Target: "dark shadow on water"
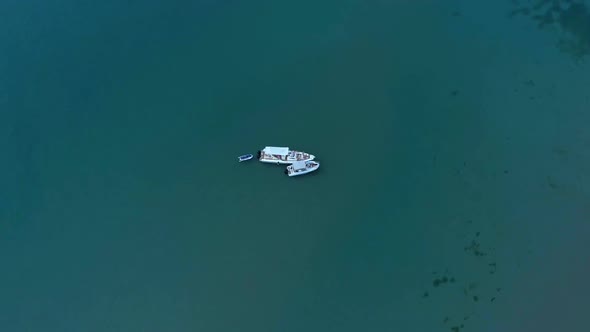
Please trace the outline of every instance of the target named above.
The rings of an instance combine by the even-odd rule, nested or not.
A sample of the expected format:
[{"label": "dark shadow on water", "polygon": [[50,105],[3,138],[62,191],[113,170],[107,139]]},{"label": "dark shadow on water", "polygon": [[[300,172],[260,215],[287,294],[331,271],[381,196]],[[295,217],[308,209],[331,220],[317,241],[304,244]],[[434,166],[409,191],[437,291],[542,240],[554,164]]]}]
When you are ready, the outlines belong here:
[{"label": "dark shadow on water", "polygon": [[[447,269],[442,272],[436,271],[430,272],[434,278],[428,288],[422,292],[421,296],[424,301],[440,296],[449,296],[450,292],[441,292],[440,288],[447,288],[454,294],[449,300],[449,309],[455,308],[457,303],[456,295],[463,294],[462,307],[465,312],[447,312],[442,321],[442,328],[448,330],[459,332],[464,329],[469,330],[466,326],[468,320],[477,319],[479,313],[483,313],[491,309],[491,306],[495,304],[496,300],[502,297],[502,288],[497,286],[498,280],[495,275],[498,268],[494,248],[485,245],[488,236],[477,229],[473,229],[473,220],[469,219],[465,224],[467,234],[471,234],[465,240],[470,241],[463,246],[464,252],[474,264],[471,268],[465,271],[463,275],[456,276]],[[459,244],[456,252],[460,252]],[[483,272],[488,271],[486,276]]]},{"label": "dark shadow on water", "polygon": [[554,28],[558,30],[559,34],[559,39],[556,44],[561,51],[571,56],[577,61],[583,61],[590,52],[590,8],[586,0],[529,0],[516,5],[517,7],[510,13],[509,17],[517,17],[522,16],[527,17],[536,22],[539,29]]}]

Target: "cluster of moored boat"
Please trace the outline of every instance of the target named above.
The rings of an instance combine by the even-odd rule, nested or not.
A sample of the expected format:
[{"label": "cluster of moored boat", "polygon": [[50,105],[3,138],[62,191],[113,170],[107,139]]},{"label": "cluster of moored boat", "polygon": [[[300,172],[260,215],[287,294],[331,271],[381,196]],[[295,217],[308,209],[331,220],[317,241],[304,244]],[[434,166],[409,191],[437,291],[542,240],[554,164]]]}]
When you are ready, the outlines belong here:
[{"label": "cluster of moored boat", "polygon": [[[260,162],[269,163],[274,163],[278,165],[288,165],[284,172],[291,177],[306,174],[317,170],[320,166],[319,162],[315,161],[314,162],[315,156],[306,152],[291,150],[287,147],[276,147],[268,146],[257,152],[257,157]],[[254,155],[250,154],[239,156],[238,160],[241,162],[253,159]]]}]

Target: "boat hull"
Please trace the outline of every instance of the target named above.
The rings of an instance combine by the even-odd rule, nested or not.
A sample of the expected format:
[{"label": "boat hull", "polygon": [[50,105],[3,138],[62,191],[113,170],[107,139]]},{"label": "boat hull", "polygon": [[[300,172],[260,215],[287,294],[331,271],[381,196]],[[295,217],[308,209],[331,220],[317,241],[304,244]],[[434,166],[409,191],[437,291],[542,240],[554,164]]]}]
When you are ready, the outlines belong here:
[{"label": "boat hull", "polygon": [[285,169],[285,173],[290,177],[298,176],[311,173],[319,169],[320,164],[316,162],[312,162],[314,163],[308,163],[311,165],[301,170],[295,170],[294,171],[293,166],[289,166]]},{"label": "boat hull", "polygon": [[247,155],[243,155],[239,157],[238,156],[238,161],[241,162],[247,161],[252,159],[253,157],[252,153]]},{"label": "boat hull", "polygon": [[296,161],[312,161],[316,158],[314,157],[316,156],[310,155],[310,157],[306,159],[288,159],[286,160],[276,159],[260,158],[259,161],[265,163],[275,164],[284,165],[289,165]]}]

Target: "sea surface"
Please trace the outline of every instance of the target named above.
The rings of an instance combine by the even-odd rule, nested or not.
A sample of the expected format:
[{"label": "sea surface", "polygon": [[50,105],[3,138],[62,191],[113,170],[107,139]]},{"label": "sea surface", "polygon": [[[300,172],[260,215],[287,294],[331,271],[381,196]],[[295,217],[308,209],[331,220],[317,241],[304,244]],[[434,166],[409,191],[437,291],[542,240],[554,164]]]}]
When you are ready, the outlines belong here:
[{"label": "sea surface", "polygon": [[[590,126],[590,3],[582,1],[362,0],[289,1],[175,0],[161,1],[3,0],[0,11],[0,332],[217,331],[221,332],[472,331],[590,331]],[[285,146],[315,154],[322,165],[316,173],[291,179],[283,174],[284,167],[252,161],[238,164],[237,156],[269,146]]]}]

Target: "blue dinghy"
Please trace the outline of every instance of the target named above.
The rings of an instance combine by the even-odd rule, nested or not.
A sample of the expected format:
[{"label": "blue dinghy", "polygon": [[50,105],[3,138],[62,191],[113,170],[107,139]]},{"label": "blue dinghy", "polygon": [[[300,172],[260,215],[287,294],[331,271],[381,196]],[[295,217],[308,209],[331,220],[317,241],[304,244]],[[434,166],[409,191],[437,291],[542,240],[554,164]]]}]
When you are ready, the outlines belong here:
[{"label": "blue dinghy", "polygon": [[251,154],[246,154],[238,157],[240,163],[241,162],[246,161],[252,159],[253,157],[253,155]]}]

